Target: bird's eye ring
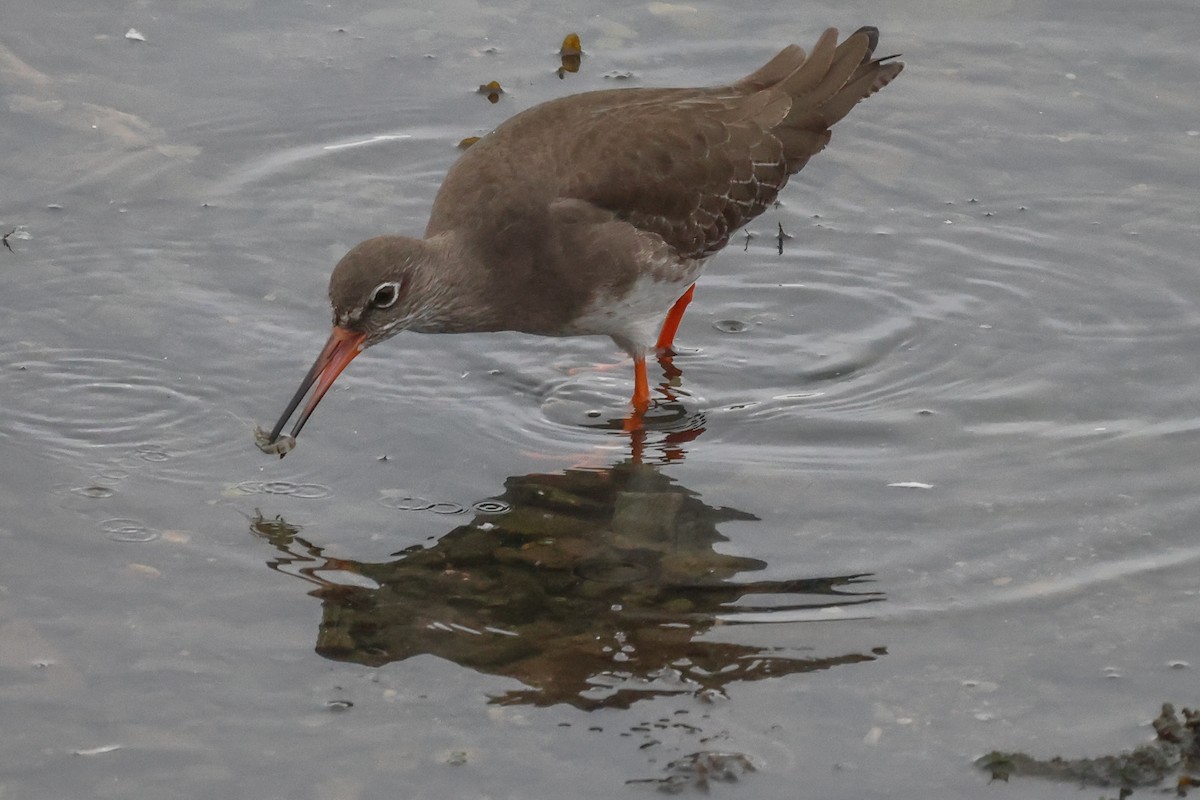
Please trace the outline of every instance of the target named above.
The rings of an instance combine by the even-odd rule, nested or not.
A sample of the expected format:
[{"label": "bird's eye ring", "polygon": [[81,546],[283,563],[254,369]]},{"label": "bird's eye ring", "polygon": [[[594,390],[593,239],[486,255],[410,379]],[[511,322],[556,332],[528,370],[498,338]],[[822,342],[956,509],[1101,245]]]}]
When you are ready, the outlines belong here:
[{"label": "bird's eye ring", "polygon": [[398,300],[400,296],[400,284],[397,282],[388,282],[379,285],[372,292],[369,299],[370,306],[377,309],[385,309],[394,305]]}]

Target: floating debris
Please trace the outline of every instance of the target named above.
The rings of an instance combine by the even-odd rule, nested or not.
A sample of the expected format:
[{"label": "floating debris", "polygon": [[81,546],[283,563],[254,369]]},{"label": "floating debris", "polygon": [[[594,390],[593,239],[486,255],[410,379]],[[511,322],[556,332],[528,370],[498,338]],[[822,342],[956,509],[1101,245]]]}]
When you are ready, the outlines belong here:
[{"label": "floating debris", "polygon": [[145,42],[146,38],[142,33],[135,28],[131,28],[123,35],[126,39],[139,42]]},{"label": "floating debris", "polygon": [[464,150],[473,145],[482,138],[478,136],[469,136],[460,140],[457,145],[458,149]]},{"label": "floating debris", "polygon": [[10,251],[15,253],[10,243],[10,239],[15,240],[27,240],[32,239],[32,235],[27,231],[24,225],[18,225],[0,238],[4,247]]},{"label": "floating debris", "polygon": [[784,249],[784,242],[793,238],[790,234],[786,233],[781,222],[778,223],[777,242],[778,254],[782,256]]},{"label": "floating debris", "polygon": [[582,51],[580,37],[575,33],[570,33],[563,40],[559,53],[561,64],[557,71],[558,77],[563,80],[566,73],[577,73],[581,67]]},{"label": "floating debris", "polygon": [[486,84],[481,85],[478,90],[478,93],[486,95],[489,102],[494,104],[498,102],[504,91],[499,82],[494,80]]},{"label": "floating debris", "polygon": [[1127,797],[1135,787],[1156,786],[1169,777],[1177,777],[1176,794],[1181,797],[1186,796],[1188,788],[1196,786],[1200,780],[1195,773],[1200,772],[1200,711],[1183,708],[1179,717],[1170,703],[1163,705],[1160,714],[1152,723],[1157,735],[1155,741],[1118,754],[1094,758],[1066,759],[1059,757],[1043,760],[1023,753],[994,751],[976,760],[976,766],[991,773],[992,780],[1008,781],[1011,775],[1037,777],[1092,786],[1120,786],[1122,797]]},{"label": "floating debris", "polygon": [[887,487],[913,489],[924,489],[926,490],[934,488],[933,484],[926,483],[915,481],[901,481],[887,484]]}]

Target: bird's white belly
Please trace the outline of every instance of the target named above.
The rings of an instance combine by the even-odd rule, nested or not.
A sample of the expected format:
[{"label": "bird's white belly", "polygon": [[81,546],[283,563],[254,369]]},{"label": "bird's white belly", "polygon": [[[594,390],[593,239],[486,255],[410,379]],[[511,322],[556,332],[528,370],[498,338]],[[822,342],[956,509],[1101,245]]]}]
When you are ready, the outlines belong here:
[{"label": "bird's white belly", "polygon": [[680,280],[668,280],[656,279],[649,274],[645,274],[636,279],[631,288],[623,294],[602,292],[592,299],[564,335],[602,334],[610,336],[622,347],[631,351],[631,355],[645,354],[653,347],[668,311],[699,276],[703,266],[701,262],[695,262],[695,267],[679,274]]}]

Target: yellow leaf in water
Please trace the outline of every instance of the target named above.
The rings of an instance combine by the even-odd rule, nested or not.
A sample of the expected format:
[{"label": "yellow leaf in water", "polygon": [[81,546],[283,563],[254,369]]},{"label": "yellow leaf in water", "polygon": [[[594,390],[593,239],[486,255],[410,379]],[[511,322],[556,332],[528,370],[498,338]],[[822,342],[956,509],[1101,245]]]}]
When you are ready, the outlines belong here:
[{"label": "yellow leaf in water", "polygon": [[579,55],[582,53],[580,37],[575,33],[570,33],[563,40],[559,54],[563,56],[574,55]]},{"label": "yellow leaf in water", "polygon": [[464,137],[458,144],[457,147],[464,150],[476,143],[481,137],[476,136]]},{"label": "yellow leaf in water", "polygon": [[557,71],[558,77],[562,78],[568,73],[577,73],[581,65],[582,50],[580,38],[577,33],[570,33],[563,40],[559,53],[561,60],[561,65]]},{"label": "yellow leaf in water", "polygon": [[490,103],[497,103],[504,91],[498,81],[494,80],[486,84],[481,85],[478,90],[478,93],[486,95]]}]

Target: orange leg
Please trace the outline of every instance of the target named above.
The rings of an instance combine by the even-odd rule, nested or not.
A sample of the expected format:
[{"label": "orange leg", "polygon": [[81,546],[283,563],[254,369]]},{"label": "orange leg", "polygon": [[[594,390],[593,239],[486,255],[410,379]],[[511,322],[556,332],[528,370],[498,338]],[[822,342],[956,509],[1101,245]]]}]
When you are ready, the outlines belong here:
[{"label": "orange leg", "polygon": [[692,284],[683,295],[679,297],[668,313],[661,329],[656,345],[657,352],[661,354],[672,349],[673,341],[685,311],[694,294],[695,284]]},{"label": "orange leg", "polygon": [[634,391],[631,401],[633,412],[624,422],[624,430],[629,431],[640,430],[643,426],[643,416],[650,406],[651,400],[645,359],[644,355],[634,356],[635,383]]},{"label": "orange leg", "polygon": [[634,392],[631,403],[636,412],[643,413],[649,408],[651,399],[647,374],[646,364],[644,355],[640,355],[634,358],[635,380]]}]

